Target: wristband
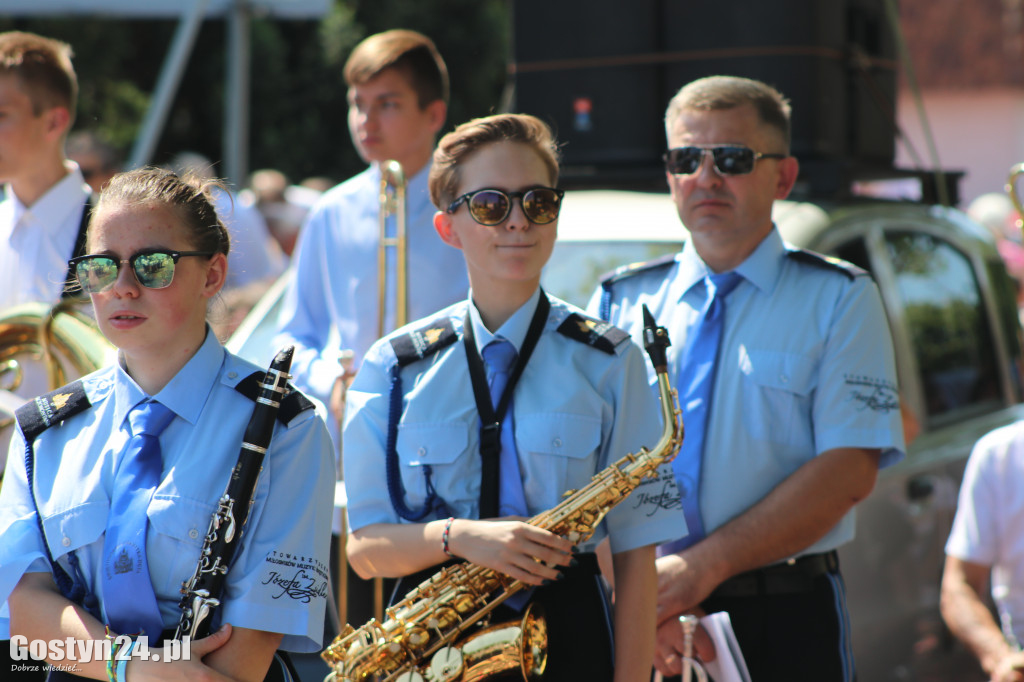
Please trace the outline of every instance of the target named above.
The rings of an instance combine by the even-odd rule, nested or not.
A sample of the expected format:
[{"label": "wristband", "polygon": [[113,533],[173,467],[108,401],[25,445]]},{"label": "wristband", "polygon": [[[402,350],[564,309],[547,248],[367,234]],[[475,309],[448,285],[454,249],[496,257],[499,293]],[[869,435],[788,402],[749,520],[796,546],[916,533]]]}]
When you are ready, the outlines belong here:
[{"label": "wristband", "polygon": [[442,536],[442,547],[445,554],[450,557],[454,557],[449,547],[449,540],[451,528],[454,521],[454,517],[449,517],[446,521]]},{"label": "wristband", "polygon": [[115,682],[126,682],[126,668],[128,663],[131,659],[131,653],[135,646],[135,641],[133,640],[125,657],[117,661],[115,676]]},{"label": "wristband", "polygon": [[109,682],[117,682],[117,678],[115,673],[116,657],[115,639],[111,634],[109,625],[105,627],[105,637],[110,643],[110,654],[106,662],[107,677]]}]

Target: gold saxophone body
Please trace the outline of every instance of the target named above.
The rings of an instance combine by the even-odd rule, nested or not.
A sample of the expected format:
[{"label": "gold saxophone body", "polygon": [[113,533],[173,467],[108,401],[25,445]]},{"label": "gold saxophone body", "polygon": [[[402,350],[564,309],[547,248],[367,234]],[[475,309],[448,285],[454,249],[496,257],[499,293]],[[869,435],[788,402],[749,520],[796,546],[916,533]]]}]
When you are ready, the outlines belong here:
[{"label": "gold saxophone body", "polygon": [[[520,669],[524,681],[542,677],[547,656],[546,624],[541,613],[528,608],[521,621],[487,626],[488,615],[508,598],[529,586],[491,569],[465,562],[442,569],[405,596],[402,601],[387,609],[384,623],[374,619],[357,630],[348,624],[321,655],[333,670],[327,679],[336,682],[360,682],[370,680],[382,682],[469,682]],[[657,374],[664,428],[659,440],[652,448],[627,455],[594,476],[584,488],[568,491],[559,505],[530,519],[529,523],[568,539],[575,544],[588,539],[609,510],[622,501],[646,478],[654,475],[660,465],[673,459],[682,442],[682,425],[674,391],[669,384],[665,348],[670,344],[665,329],[657,326],[645,306],[645,344]]]}]

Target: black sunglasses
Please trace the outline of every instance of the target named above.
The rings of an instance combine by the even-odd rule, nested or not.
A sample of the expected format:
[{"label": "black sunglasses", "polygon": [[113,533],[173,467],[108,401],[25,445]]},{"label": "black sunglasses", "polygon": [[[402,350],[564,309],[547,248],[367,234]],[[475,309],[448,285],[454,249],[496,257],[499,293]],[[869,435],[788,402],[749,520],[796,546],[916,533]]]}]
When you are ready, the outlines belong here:
[{"label": "black sunglasses", "polygon": [[743,146],[723,146],[707,147],[687,146],[667,150],[663,156],[667,172],[674,175],[687,175],[696,172],[699,168],[706,152],[712,152],[714,168],[723,176],[748,174],[752,172],[756,161],[760,159],[783,159],[788,157],[784,154],[776,154],[760,153]]},{"label": "black sunglasses", "polygon": [[146,288],[159,289],[168,287],[172,282],[177,261],[184,256],[212,256],[214,252],[187,251],[145,250],[121,260],[105,255],[88,255],[72,258],[68,262],[84,292],[89,293],[99,293],[107,290],[113,286],[117,279],[122,264],[130,264],[139,283]]},{"label": "black sunglasses", "polygon": [[525,215],[534,224],[549,224],[558,218],[564,190],[544,187],[539,187],[520,192],[506,192],[497,189],[487,188],[467,193],[455,199],[447,208],[447,213],[454,213],[462,203],[466,203],[471,217],[479,224],[487,226],[494,226],[503,222],[511,213],[513,199],[519,198]]}]

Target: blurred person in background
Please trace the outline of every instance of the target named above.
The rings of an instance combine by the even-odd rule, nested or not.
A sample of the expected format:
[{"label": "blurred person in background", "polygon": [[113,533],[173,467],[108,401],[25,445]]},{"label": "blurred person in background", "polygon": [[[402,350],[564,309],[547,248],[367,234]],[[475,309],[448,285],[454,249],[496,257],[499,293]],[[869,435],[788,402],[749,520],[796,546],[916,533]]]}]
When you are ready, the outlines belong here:
[{"label": "blurred person in background", "polygon": [[263,215],[270,233],[277,242],[283,253],[290,258],[293,253],[301,228],[310,210],[323,193],[314,189],[290,184],[286,175],[277,169],[260,169],[251,174],[248,188],[238,194],[244,203],[255,207]]},{"label": "blurred person in background", "polygon": [[[217,188],[213,193],[215,205],[219,217],[225,222],[231,235],[233,245],[229,260],[229,274],[225,288],[226,292],[258,281],[268,288],[271,282],[285,270],[285,258],[270,233],[263,217],[257,209],[240,200],[238,194]],[[192,175],[200,179],[208,179],[214,176],[212,161],[197,153],[185,151],[175,155],[168,167],[180,176]]]},{"label": "blurred person in background", "polygon": [[122,160],[120,152],[97,132],[89,131],[76,131],[69,136],[66,147],[67,156],[78,164],[84,179],[89,185],[94,193],[99,193],[111,178],[122,169]]},{"label": "blurred person in background", "polygon": [[981,195],[972,201],[966,211],[970,217],[984,226],[991,232],[996,241],[996,246],[1008,272],[1016,284],[1018,308],[1024,308],[1024,248],[1021,230],[1018,222],[1020,218],[1009,197],[1004,192],[992,192]]},{"label": "blurred person in background", "polygon": [[[466,297],[468,282],[460,253],[442,242],[433,231],[433,209],[426,184],[436,140],[446,118],[449,90],[447,69],[433,42],[419,32],[397,29],[370,36],[356,46],[343,69],[348,91],[350,135],[361,157],[371,166],[363,172],[326,192],[311,212],[294,253],[294,277],[286,292],[275,347],[290,344],[297,346],[292,370],[297,387],[329,404],[335,415],[333,435],[337,436],[346,371],[339,360],[343,349],[351,351],[355,368],[382,328],[386,332],[396,328],[394,306],[397,287],[394,248],[388,251],[385,277],[378,272],[378,248],[380,241],[380,163],[393,159],[401,164],[406,180],[408,320],[417,319]],[[384,280],[388,294],[384,321],[378,319],[378,283]],[[394,235],[395,219],[392,215],[386,222],[387,235]]]},{"label": "blurred person in background", "polygon": [[[977,658],[981,667],[994,682],[1024,682],[1024,653],[1020,650],[1024,635],[1024,485],[1024,420],[990,432],[978,441],[970,456],[961,485],[956,515],[946,546],[946,559],[941,588],[941,609],[943,618],[950,630]],[[989,595],[996,606],[998,622],[989,605]]]}]

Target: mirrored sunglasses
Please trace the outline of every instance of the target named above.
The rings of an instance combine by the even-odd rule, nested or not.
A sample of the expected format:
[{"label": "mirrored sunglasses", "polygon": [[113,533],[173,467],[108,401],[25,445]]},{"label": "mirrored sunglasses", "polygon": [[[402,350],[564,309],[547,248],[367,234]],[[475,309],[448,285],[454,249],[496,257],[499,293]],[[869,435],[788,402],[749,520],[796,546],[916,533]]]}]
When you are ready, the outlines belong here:
[{"label": "mirrored sunglasses", "polygon": [[724,176],[748,174],[752,172],[756,161],[760,159],[784,159],[788,155],[760,153],[743,146],[723,146],[707,147],[687,146],[667,150],[663,156],[667,172],[674,175],[687,175],[696,172],[699,168],[706,152],[712,153],[714,167],[718,173]]},{"label": "mirrored sunglasses", "polygon": [[479,224],[487,226],[494,226],[504,222],[511,212],[513,199],[520,198],[524,215],[534,224],[549,224],[558,218],[564,190],[544,187],[538,187],[522,192],[507,192],[489,188],[467,193],[455,199],[448,207],[447,213],[454,213],[463,203],[467,204],[470,216]]},{"label": "mirrored sunglasses", "polygon": [[176,264],[181,257],[190,256],[212,257],[213,252],[188,251],[184,252],[159,250],[150,250],[137,253],[126,259],[119,260],[107,255],[86,255],[70,259],[69,263],[83,291],[87,293],[99,293],[107,290],[113,286],[117,279],[120,268],[125,264],[130,265],[139,283],[146,288],[159,289],[168,287],[172,282]]}]

